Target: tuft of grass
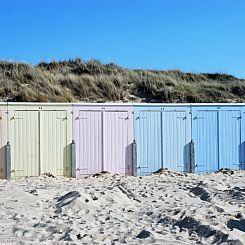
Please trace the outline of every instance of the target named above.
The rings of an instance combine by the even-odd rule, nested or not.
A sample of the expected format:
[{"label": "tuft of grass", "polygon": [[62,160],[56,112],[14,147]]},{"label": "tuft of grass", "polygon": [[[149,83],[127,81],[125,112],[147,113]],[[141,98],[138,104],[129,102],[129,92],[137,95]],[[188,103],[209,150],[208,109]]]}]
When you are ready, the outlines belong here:
[{"label": "tuft of grass", "polygon": [[75,102],[79,101],[92,102],[120,101],[123,102],[139,102],[143,101],[148,102],[190,102],[194,103],[199,102],[245,102],[245,80],[230,75],[218,73],[209,74],[205,73],[196,74],[192,73],[187,73],[177,70],[160,71],[150,70],[133,70],[123,68],[112,63],[104,64],[97,60],[84,61],[81,59],[77,58],[65,61],[41,62],[36,66],[23,63],[0,61],[0,99],[3,101],[21,101],[44,102]]}]

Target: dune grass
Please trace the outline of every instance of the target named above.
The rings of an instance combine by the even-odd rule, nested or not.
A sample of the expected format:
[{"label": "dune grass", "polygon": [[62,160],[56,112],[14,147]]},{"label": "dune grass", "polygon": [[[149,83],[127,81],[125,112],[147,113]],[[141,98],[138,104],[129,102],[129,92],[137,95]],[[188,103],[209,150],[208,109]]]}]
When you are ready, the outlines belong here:
[{"label": "dune grass", "polygon": [[97,60],[93,60],[86,62],[80,59],[48,63],[42,62],[35,66],[23,63],[0,61],[0,97],[2,101],[19,101],[42,102],[75,102],[79,101],[90,102],[104,102],[109,101],[132,102],[194,102],[245,102],[245,80],[236,78],[230,75],[217,73],[213,74],[203,74],[186,73],[176,70],[161,71],[147,70],[131,70],[120,67],[112,63],[108,64],[103,64]]}]

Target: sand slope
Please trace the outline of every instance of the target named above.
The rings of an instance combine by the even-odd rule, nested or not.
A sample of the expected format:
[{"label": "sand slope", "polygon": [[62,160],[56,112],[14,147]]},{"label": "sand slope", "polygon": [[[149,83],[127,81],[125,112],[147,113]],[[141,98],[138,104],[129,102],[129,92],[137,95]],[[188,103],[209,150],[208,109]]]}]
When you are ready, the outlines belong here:
[{"label": "sand slope", "polygon": [[104,174],[100,176],[81,179],[55,178],[45,176],[13,180],[0,180],[0,244],[26,243],[62,244],[66,243],[71,244],[120,244],[124,243],[133,244],[215,244],[245,244],[245,171],[232,171],[201,175],[192,174],[184,175],[165,171],[161,173],[143,177],[125,177],[117,175]]}]

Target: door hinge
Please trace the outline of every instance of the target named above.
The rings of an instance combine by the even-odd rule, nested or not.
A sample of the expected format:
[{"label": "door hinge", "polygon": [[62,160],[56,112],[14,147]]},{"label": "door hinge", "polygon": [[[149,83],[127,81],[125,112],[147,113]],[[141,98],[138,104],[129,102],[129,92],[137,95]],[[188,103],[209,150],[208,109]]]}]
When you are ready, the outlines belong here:
[{"label": "door hinge", "polygon": [[122,118],[124,117],[119,117],[119,119],[126,120],[130,119],[128,118],[130,117]]},{"label": "door hinge", "polygon": [[204,117],[197,116],[192,119],[204,119]]},{"label": "door hinge", "polygon": [[24,118],[13,116],[12,119],[24,119]]},{"label": "door hinge", "polygon": [[150,117],[145,117],[141,116],[143,117],[138,116],[136,119],[148,119]]},{"label": "door hinge", "polygon": [[66,120],[68,119],[67,116],[65,117],[57,117],[57,119]]}]

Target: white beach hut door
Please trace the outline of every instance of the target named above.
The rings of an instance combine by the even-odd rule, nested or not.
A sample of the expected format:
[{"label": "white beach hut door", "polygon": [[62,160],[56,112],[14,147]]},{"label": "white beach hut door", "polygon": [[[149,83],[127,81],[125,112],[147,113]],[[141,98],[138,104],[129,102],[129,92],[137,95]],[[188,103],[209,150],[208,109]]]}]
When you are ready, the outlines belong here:
[{"label": "white beach hut door", "polygon": [[67,158],[68,153],[67,142],[67,112],[65,111],[44,110],[40,112],[40,166],[41,174],[47,173],[51,173],[55,176],[70,176],[71,169],[67,162],[69,162]]},{"label": "white beach hut door", "polygon": [[13,118],[10,119],[14,125],[13,130],[14,128],[14,136],[12,144],[12,159],[11,172],[13,177],[30,176],[38,176],[40,172],[39,171],[39,111],[15,111]]},{"label": "white beach hut door", "polygon": [[79,139],[77,149],[79,149],[78,158],[78,175],[91,175],[102,171],[102,112],[94,110],[95,111],[81,110],[79,113],[79,119],[78,117],[79,123]]},{"label": "white beach hut door", "polygon": [[116,173],[127,174],[131,173],[132,157],[130,153],[132,151],[130,143],[129,126],[129,119],[130,121],[129,115],[127,111],[104,111],[103,114],[103,170],[112,173]]}]

